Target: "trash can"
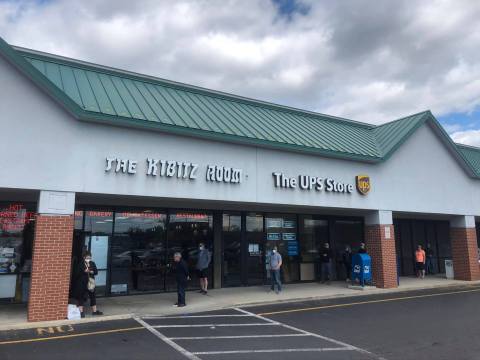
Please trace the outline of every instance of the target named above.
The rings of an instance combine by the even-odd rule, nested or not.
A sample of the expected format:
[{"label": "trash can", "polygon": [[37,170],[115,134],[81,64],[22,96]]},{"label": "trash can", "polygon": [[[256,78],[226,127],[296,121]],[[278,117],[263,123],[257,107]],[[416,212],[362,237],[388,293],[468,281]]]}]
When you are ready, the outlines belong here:
[{"label": "trash can", "polygon": [[360,283],[362,287],[367,283],[370,283],[372,279],[371,268],[371,257],[367,254],[355,254],[352,258],[352,285],[356,282]]},{"label": "trash can", "polygon": [[453,264],[453,260],[445,260],[445,266],[446,278],[449,279],[454,279],[454,273]]}]

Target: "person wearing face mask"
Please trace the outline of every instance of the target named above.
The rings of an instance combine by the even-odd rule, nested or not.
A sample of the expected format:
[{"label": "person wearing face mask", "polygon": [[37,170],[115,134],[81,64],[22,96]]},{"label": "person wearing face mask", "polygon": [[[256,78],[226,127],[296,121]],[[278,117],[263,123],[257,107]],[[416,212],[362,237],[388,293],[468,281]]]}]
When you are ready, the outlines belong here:
[{"label": "person wearing face mask", "polygon": [[276,294],[277,292],[277,294],[281,292],[282,291],[282,287],[280,275],[280,271],[282,264],[282,258],[278,251],[277,247],[276,246],[272,248],[272,253],[270,257],[270,267],[272,283],[271,286],[271,291],[275,291],[275,283],[277,286]]},{"label": "person wearing face mask", "polygon": [[75,285],[73,294],[77,302],[77,305],[81,313],[81,317],[85,318],[84,305],[88,295],[92,309],[92,315],[102,315],[103,313],[97,310],[96,304],[95,285],[95,277],[98,273],[97,267],[91,259],[91,253],[86,250],[83,259],[77,266],[75,273]]},{"label": "person wearing face mask", "polygon": [[200,285],[200,293],[206,295],[208,291],[208,268],[210,264],[211,260],[211,253],[206,249],[205,244],[201,243],[199,245],[199,249],[196,267],[198,274]]},{"label": "person wearing face mask", "polygon": [[90,252],[87,252],[85,256],[85,261],[88,272],[87,292],[90,301],[90,305],[92,309],[92,315],[96,316],[97,315],[103,315],[104,312],[98,311],[96,303],[96,293],[95,291],[96,287],[95,280],[95,276],[98,275],[98,271],[97,267],[95,263],[92,259],[92,256]]}]

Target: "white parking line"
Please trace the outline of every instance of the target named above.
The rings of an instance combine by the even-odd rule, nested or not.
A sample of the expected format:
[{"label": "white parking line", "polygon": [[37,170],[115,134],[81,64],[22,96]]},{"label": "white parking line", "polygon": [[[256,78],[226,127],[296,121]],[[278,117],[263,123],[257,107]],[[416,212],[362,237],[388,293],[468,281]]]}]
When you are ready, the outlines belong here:
[{"label": "white parking line", "polygon": [[251,338],[266,338],[289,337],[306,337],[311,335],[306,334],[296,333],[294,334],[267,334],[247,335],[225,336],[210,336],[188,337],[170,337],[171,340],[200,340],[221,339],[228,339]]},{"label": "white parking line", "polygon": [[[331,342],[338,345],[343,346],[343,349],[348,350],[354,350],[369,356],[370,357],[377,360],[386,360],[386,359],[371,352],[367,350],[348,344],[344,342],[340,341],[324,336],[310,332],[282,323],[278,323],[285,328],[305,334],[307,334],[320,339]],[[273,320],[267,318],[247,311],[239,308],[233,308],[242,313],[251,315],[255,317],[260,320],[267,321],[274,323],[277,323]]]},{"label": "white parking line", "polygon": [[345,348],[294,348],[290,349],[272,349],[250,350],[239,350],[225,351],[195,352],[192,354],[199,355],[215,355],[236,354],[260,353],[272,353],[295,352],[319,352],[342,351],[352,351],[355,349]]},{"label": "white parking line", "polygon": [[158,331],[141,319],[136,317],[133,318],[149,331],[157,337],[176,350],[190,360],[201,360],[200,358],[179,345]]},{"label": "white parking line", "polygon": [[[135,318],[139,323],[156,336],[191,360],[201,360],[200,355],[217,355],[240,354],[267,353],[280,353],[285,352],[289,353],[300,352],[318,352],[347,351],[358,352],[376,360],[387,360],[364,349],[324,336],[291,326],[239,308],[232,308],[239,314],[190,315],[172,316],[145,316],[141,319]],[[262,338],[286,338],[288,337],[313,337],[330,343],[339,347],[286,348],[264,349],[223,350],[219,351],[203,351],[191,352],[176,343],[175,341],[186,340],[208,340]],[[292,331],[292,333],[284,334],[270,334],[242,335],[234,336],[230,335],[206,336],[186,336],[168,337],[164,335],[156,329],[181,328],[198,328],[237,327],[249,327],[251,326],[278,326]],[[143,320],[170,319],[180,319],[211,318],[213,317],[217,318],[242,317],[254,318],[262,322],[247,323],[195,324],[150,325]]]},{"label": "white parking line", "polygon": [[150,315],[142,316],[142,319],[146,320],[167,319],[184,319],[205,318],[210,318],[231,317],[251,317],[251,315],[243,314],[217,314],[213,315],[192,315],[170,316],[160,316]]},{"label": "white parking line", "polygon": [[270,323],[253,323],[225,324],[193,324],[171,325],[154,325],[151,327],[156,328],[183,328],[216,327],[232,327],[253,326],[276,326],[280,325],[280,323],[272,322]]}]

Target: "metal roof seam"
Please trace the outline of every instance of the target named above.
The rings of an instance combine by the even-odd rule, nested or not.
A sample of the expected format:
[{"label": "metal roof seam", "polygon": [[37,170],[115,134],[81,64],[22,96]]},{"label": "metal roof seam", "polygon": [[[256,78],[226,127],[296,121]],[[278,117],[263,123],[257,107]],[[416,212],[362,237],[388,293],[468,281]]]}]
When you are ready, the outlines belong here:
[{"label": "metal roof seam", "polygon": [[21,54],[29,54],[22,56],[38,57],[43,58],[47,61],[52,62],[72,64],[79,67],[84,67],[90,70],[108,74],[120,77],[119,74],[130,79],[149,82],[153,84],[168,87],[173,87],[185,91],[198,92],[205,96],[210,96],[231,101],[239,102],[254,106],[268,107],[274,110],[306,115],[322,120],[336,122],[341,124],[346,123],[353,126],[357,126],[367,128],[373,128],[375,125],[354,120],[315,112],[286,106],[269,102],[227,93],[200,87],[142,74],[79,60],[29,49],[18,47],[11,47]]},{"label": "metal roof seam", "polygon": [[209,104],[204,97],[193,94],[198,97],[195,99],[200,103],[201,103],[204,108],[205,106],[206,114],[207,114],[211,117],[216,117],[219,122],[225,127],[223,128],[222,128],[218,125],[221,130],[221,132],[233,135],[235,134],[230,125],[225,121],[218,115],[217,115],[215,111],[212,111],[211,106],[216,107],[212,104]]}]

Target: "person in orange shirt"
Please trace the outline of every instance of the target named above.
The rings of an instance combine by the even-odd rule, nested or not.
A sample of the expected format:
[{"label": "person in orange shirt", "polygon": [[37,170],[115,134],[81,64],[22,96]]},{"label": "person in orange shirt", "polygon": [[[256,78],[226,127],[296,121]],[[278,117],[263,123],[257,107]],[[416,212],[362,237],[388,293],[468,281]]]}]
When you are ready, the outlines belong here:
[{"label": "person in orange shirt", "polygon": [[425,270],[426,254],[421,245],[417,245],[417,249],[415,252],[415,260],[416,276],[423,279],[425,276]]}]

